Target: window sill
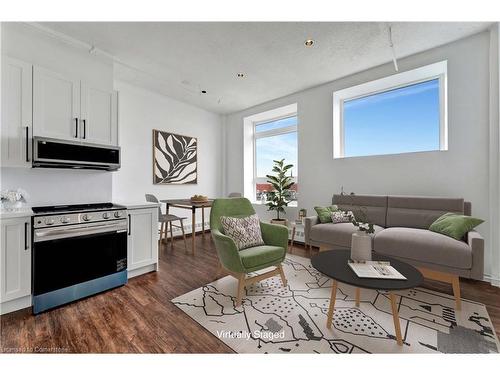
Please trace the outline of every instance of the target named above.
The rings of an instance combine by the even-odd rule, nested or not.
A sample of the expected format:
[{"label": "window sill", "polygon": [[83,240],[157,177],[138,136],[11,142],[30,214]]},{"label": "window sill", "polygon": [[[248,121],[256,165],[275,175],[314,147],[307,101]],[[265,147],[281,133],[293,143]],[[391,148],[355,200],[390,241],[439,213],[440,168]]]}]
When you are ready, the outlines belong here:
[{"label": "window sill", "polygon": [[[250,202],[254,205],[258,205],[262,206],[266,205],[266,203],[262,203],[261,201],[252,201]],[[296,207],[294,208],[298,207],[298,206],[297,202],[293,202],[289,203],[287,207]]]}]

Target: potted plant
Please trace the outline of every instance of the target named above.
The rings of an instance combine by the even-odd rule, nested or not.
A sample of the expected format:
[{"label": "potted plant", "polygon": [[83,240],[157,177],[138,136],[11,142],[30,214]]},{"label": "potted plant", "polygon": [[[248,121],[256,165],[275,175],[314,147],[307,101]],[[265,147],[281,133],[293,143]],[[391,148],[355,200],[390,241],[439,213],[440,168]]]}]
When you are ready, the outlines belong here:
[{"label": "potted plant", "polygon": [[291,202],[290,195],[291,195],[290,190],[294,183],[292,177],[286,174],[293,166],[292,164],[285,165],[284,159],[279,160],[273,160],[274,164],[272,171],[275,175],[266,175],[268,183],[272,184],[273,190],[267,193],[267,201],[268,211],[276,211],[277,215],[276,219],[271,220],[271,223],[285,225],[287,224],[286,219],[280,217],[281,213],[285,214],[285,207]]},{"label": "potted plant", "polygon": [[[364,261],[371,260],[372,244],[372,239],[370,235],[374,233],[374,227],[373,223],[370,223],[366,214],[366,207],[358,205],[352,200],[351,206],[357,207],[356,212],[356,216],[353,214],[345,212],[349,217],[352,224],[358,228],[357,232],[352,234],[351,247],[351,260]],[[350,193],[351,197],[355,195],[354,193]]]}]

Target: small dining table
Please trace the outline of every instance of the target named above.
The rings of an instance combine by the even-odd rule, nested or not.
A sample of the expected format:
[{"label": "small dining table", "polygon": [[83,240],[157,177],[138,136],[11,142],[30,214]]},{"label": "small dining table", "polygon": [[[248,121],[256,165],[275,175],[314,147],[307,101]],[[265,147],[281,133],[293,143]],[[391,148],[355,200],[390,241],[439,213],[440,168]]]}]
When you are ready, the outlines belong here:
[{"label": "small dining table", "polygon": [[161,202],[166,204],[166,213],[169,214],[169,209],[172,207],[184,209],[190,209],[192,213],[192,254],[195,255],[195,244],[196,222],[196,210],[201,208],[202,214],[202,235],[204,238],[205,232],[205,208],[210,208],[214,200],[210,198],[208,201],[202,202],[191,201],[190,199],[170,199],[168,200],[161,200]]}]

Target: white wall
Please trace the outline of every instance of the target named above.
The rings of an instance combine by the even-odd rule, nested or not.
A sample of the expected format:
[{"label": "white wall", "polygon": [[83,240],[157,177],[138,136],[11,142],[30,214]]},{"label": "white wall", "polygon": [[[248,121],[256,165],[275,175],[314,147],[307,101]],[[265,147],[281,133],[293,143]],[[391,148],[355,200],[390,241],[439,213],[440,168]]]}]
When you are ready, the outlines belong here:
[{"label": "white wall", "polygon": [[[141,88],[122,82],[115,82],[115,89],[119,91],[119,142],[122,149],[122,162],[121,169],[113,174],[113,202],[145,202],[144,194],[149,193],[154,194],[160,199],[174,199],[187,198],[195,194],[202,194],[211,197],[219,197],[222,193],[222,129],[221,116]],[[198,138],[198,183],[194,185],[153,185],[152,138],[152,129],[157,129]],[[188,223],[190,224],[191,211],[174,209],[171,213],[189,217]],[[208,222],[208,214],[204,221]]]},{"label": "white wall", "polygon": [[74,170],[65,170],[38,168],[33,169],[27,168],[1,168],[1,189],[16,189],[20,187],[26,190],[30,196],[29,203],[33,206],[38,206],[60,204],[92,203],[109,202],[112,200],[112,172],[100,171]]},{"label": "white wall", "polygon": [[[111,60],[102,56],[90,55],[86,50],[72,46],[48,35],[31,26],[21,23],[2,23],[2,54],[66,74],[71,74],[81,79],[107,89],[113,89],[113,65]],[[64,204],[111,201],[112,177],[110,172],[94,171],[59,170],[20,168],[1,168],[1,189],[14,189],[20,187],[26,190],[30,194],[31,198],[29,203],[34,206],[52,204]]]},{"label": "white wall", "polygon": [[[392,64],[384,65],[236,113],[227,116],[225,121],[227,154],[231,155],[226,162],[226,191],[243,191],[243,117],[293,103],[298,103],[298,120],[299,208],[305,208],[312,214],[314,205],[325,205],[329,203],[334,193],[340,192],[341,186],[348,192],[372,194],[415,195],[462,197],[472,202],[473,215],[488,220],[490,211],[488,192],[489,174],[488,170],[489,102],[489,31],[397,61],[401,71],[448,59],[448,85],[449,151],[339,159],[332,159],[332,97],[334,91],[383,77],[395,73]],[[485,222],[478,229],[486,239],[485,272],[489,275],[492,256],[489,225]],[[290,216],[296,216],[295,210],[291,210]]]},{"label": "white wall", "polygon": [[498,230],[500,219],[500,174],[499,170],[500,166],[500,134],[499,130],[500,108],[499,98],[500,78],[499,70],[500,52],[499,23],[495,23],[492,27],[490,42],[490,105],[489,162],[489,173],[490,177],[489,186],[489,200],[490,214],[488,222],[490,231],[490,248],[492,249],[491,266],[491,280],[493,284],[500,286],[500,234]]}]

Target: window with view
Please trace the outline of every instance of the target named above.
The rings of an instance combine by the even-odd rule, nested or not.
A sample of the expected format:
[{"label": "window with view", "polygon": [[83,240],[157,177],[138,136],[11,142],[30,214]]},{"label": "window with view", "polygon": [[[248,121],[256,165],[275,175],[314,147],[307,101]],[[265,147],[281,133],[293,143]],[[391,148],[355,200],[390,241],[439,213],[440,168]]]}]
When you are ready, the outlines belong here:
[{"label": "window with view", "polygon": [[[282,118],[258,122],[254,123],[254,168],[255,196],[256,200],[264,202],[266,198],[266,193],[272,190],[271,186],[267,181],[266,175],[272,174],[273,161],[284,159],[286,164],[293,164],[293,168],[290,169],[290,174],[296,183],[298,174],[297,161],[297,115],[292,115]],[[297,196],[297,184],[295,183],[291,189],[291,199],[296,202]]]},{"label": "window with view", "polygon": [[446,101],[446,62],[441,62],[349,88],[334,93],[334,157],[339,158],[443,150],[447,149]]}]

